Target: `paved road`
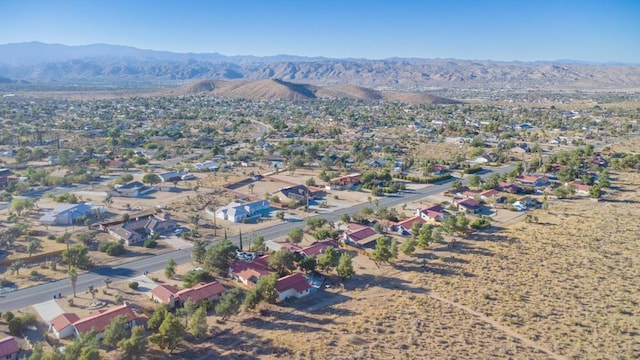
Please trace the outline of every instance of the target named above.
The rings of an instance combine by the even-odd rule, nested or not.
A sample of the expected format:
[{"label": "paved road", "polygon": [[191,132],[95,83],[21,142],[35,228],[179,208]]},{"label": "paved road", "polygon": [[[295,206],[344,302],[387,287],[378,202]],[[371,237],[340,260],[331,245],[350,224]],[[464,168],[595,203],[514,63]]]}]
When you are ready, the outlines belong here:
[{"label": "paved road", "polygon": [[[186,248],[171,252],[134,261],[117,266],[101,266],[79,276],[76,284],[77,294],[86,291],[91,284],[96,287],[104,285],[103,278],[108,277],[116,281],[124,281],[137,276],[143,275],[145,271],[155,272],[164,268],[171,257],[179,264],[191,263],[191,248]],[[65,296],[69,296],[73,293],[68,279],[60,280],[0,295],[0,311],[14,310],[52,299],[53,294],[61,293]],[[440,193],[450,188],[450,180],[437,185],[428,186],[419,190],[405,192],[401,195],[390,196],[379,198],[379,206],[390,207],[417,200]],[[267,228],[255,231],[256,236],[264,236],[267,240],[285,236],[292,228],[304,226],[304,222],[284,221]],[[342,214],[351,214],[359,212],[363,207],[369,206],[367,202],[352,207],[340,209],[330,213],[316,216],[335,222],[339,221]],[[491,172],[504,173],[511,170],[514,166],[498,167],[482,176],[488,176]],[[228,238],[237,245],[240,241],[236,235]]]}]

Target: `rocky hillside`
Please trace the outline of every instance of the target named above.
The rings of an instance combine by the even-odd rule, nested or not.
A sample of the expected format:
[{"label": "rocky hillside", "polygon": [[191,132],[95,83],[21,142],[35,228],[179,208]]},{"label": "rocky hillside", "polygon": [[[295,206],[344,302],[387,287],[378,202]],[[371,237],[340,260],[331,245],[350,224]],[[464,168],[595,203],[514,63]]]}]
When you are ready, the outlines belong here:
[{"label": "rocky hillside", "polygon": [[289,82],[278,79],[264,79],[253,81],[235,81],[213,80],[198,81],[184,86],[167,90],[162,93],[172,96],[207,93],[211,95],[226,98],[237,98],[257,100],[279,100],[294,101],[324,98],[336,99],[343,98],[374,101],[396,101],[408,103],[450,104],[459,102],[454,100],[421,93],[389,91],[381,91],[355,86],[320,86]]},{"label": "rocky hillside", "polygon": [[[0,45],[0,77],[23,81],[67,83],[80,82],[147,82],[167,84],[207,79],[232,80],[260,80],[277,78],[287,82],[317,85],[355,85],[380,90],[419,91],[442,88],[497,89],[521,90],[526,89],[580,89],[585,90],[602,89],[619,90],[640,88],[640,66],[619,64],[587,64],[567,62],[541,62],[531,63],[432,59],[398,59],[376,60],[309,58],[283,55],[263,58],[250,56],[226,56],[215,53],[209,54],[180,54],[106,45],[95,45],[74,47],[36,43]],[[336,94],[342,91],[353,94],[360,92],[346,87],[332,89]],[[269,93],[275,85],[266,81]],[[247,89],[236,89],[241,94],[247,93]],[[360,91],[361,95],[367,98],[371,95]],[[281,87],[280,91],[289,91]]]}]

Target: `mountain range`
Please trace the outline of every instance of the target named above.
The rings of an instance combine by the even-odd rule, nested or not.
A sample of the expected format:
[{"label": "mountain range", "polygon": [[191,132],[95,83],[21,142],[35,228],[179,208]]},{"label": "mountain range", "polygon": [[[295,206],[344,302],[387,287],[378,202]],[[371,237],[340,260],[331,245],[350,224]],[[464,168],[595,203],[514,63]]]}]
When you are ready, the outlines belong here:
[{"label": "mountain range", "polygon": [[227,56],[216,53],[176,53],[102,44],[82,46],[70,46],[31,42],[0,45],[0,77],[16,81],[36,83],[133,83],[138,82],[179,85],[198,80],[222,80],[245,81],[269,79],[279,79],[290,84],[303,83],[317,86],[354,85],[381,90],[408,91],[421,91],[446,88],[529,90],[637,90],[640,86],[640,66],[628,64],[591,64],[564,60],[555,62],[509,62],[438,59],[395,58],[379,60],[355,59],[337,59],[283,55],[266,57],[246,56]]}]

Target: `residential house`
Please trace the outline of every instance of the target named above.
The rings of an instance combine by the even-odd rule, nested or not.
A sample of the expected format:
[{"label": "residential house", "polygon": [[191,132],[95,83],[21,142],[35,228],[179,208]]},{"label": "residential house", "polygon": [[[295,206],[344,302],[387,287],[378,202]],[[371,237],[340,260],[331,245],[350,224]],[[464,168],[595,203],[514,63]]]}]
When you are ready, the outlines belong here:
[{"label": "residential house", "polygon": [[591,186],[583,184],[579,180],[575,180],[575,181],[570,182],[566,185],[572,186],[576,189],[576,194],[583,195],[589,195],[590,193]]},{"label": "residential house", "polygon": [[454,201],[458,208],[458,210],[462,210],[468,213],[476,214],[481,208],[481,204],[473,198],[455,198]]},{"label": "residential house", "polygon": [[412,227],[417,223],[421,226],[427,222],[420,216],[416,215],[416,216],[408,218],[404,220],[400,221],[393,225],[392,224],[391,230],[396,232],[400,235],[410,235]]},{"label": "residential house", "polygon": [[337,189],[341,189],[349,187],[358,184],[362,176],[362,173],[354,173],[352,174],[346,175],[334,178],[330,181],[332,188]]},{"label": "residential house", "polygon": [[129,320],[126,326],[130,328],[136,324],[137,317],[131,307],[126,303],[124,304],[77,321],[73,325],[75,329],[74,334],[77,337],[90,331],[95,328],[98,333],[98,336],[101,338],[105,328],[115,318],[122,315],[126,316]]},{"label": "residential house", "polygon": [[166,172],[158,174],[157,174],[163,183],[164,182],[171,182],[180,181],[182,177],[183,173],[182,173],[178,171],[168,171],[170,172]]},{"label": "residential house", "polygon": [[193,166],[199,171],[204,171],[208,170],[213,172],[218,171],[219,167],[218,163],[214,161],[209,160],[202,163],[197,163]]},{"label": "residential house", "polygon": [[500,192],[494,189],[489,189],[480,193],[480,199],[484,201],[489,201],[500,194]]},{"label": "residential house", "polygon": [[301,273],[296,273],[283,277],[278,280],[276,284],[276,289],[279,294],[279,302],[287,300],[291,298],[300,298],[309,295],[311,292],[312,287],[306,279]]},{"label": "residential house", "polygon": [[14,360],[19,358],[20,352],[20,348],[18,343],[15,337],[10,336],[4,338],[0,340],[0,359]]},{"label": "residential house", "polygon": [[79,316],[74,313],[62,313],[52,319],[49,323],[49,331],[53,333],[58,339],[62,339],[73,336],[75,329],[73,325],[76,322],[80,320]]},{"label": "residential house", "polygon": [[320,241],[315,242],[310,245],[299,250],[296,251],[307,257],[315,256],[317,257],[323,254],[328,247],[332,247],[336,249],[339,248],[337,243],[331,240],[326,240]]},{"label": "residential house", "polygon": [[502,191],[514,194],[518,193],[519,189],[519,188],[516,184],[512,184],[504,182],[500,182],[499,185],[499,187]]},{"label": "residential house", "polygon": [[248,261],[237,261],[229,268],[229,276],[246,285],[255,285],[260,278],[275,273],[268,267],[268,255],[267,255]]},{"label": "residential house", "polygon": [[207,300],[211,302],[220,298],[222,294],[226,291],[225,287],[218,281],[214,281],[209,283],[202,283],[198,284],[192,288],[183,289],[176,292],[176,295],[179,300],[174,304],[179,307],[183,305],[189,299],[196,303]]},{"label": "residential house", "polygon": [[161,284],[152,289],[148,294],[152,301],[159,303],[168,305],[169,308],[173,308],[176,307],[176,302],[177,298],[176,294],[179,290],[173,286],[165,284]]},{"label": "residential house", "polygon": [[264,162],[268,163],[273,167],[278,168],[282,168],[287,159],[285,158],[287,157],[273,155],[271,156],[264,156]]},{"label": "residential house", "polygon": [[39,220],[40,224],[45,225],[72,225],[79,218],[92,215],[92,212],[96,207],[89,203],[81,203],[79,204],[60,204],[50,211],[44,214]]},{"label": "residential house", "polygon": [[444,209],[441,205],[434,205],[429,207],[421,209],[416,209],[416,216],[420,216],[422,219],[435,222],[442,222],[449,215]]},{"label": "residential house", "polygon": [[549,184],[549,179],[545,176],[538,176],[522,175],[516,177],[516,180],[522,184],[522,185],[535,186],[535,187],[542,186]]},{"label": "residential house", "polygon": [[134,181],[121,186],[117,186],[112,190],[106,193],[110,196],[115,197],[137,197],[149,192],[153,190],[152,188],[145,186],[142,182]]},{"label": "residential house", "polygon": [[262,200],[244,204],[233,202],[219,209],[215,212],[215,216],[220,219],[230,221],[236,223],[240,223],[244,221],[252,221],[259,218],[270,209],[270,203],[266,200]]},{"label": "residential house", "polygon": [[126,160],[114,159],[113,160],[109,160],[106,162],[106,166],[109,168],[116,169],[121,169],[125,167],[126,165]]},{"label": "residential house", "polygon": [[468,190],[466,191],[459,195],[461,195],[466,198],[469,198],[473,199],[478,198],[480,197],[480,193]]},{"label": "residential house", "polygon": [[343,241],[347,244],[358,247],[367,247],[371,245],[380,235],[373,228],[366,226],[358,224],[349,224],[346,231],[343,234]]},{"label": "residential house", "polygon": [[374,168],[383,168],[387,165],[388,161],[388,160],[382,158],[378,158],[368,161],[367,160],[367,165]]},{"label": "residential house", "polygon": [[307,200],[312,200],[313,198],[312,192],[304,185],[296,185],[282,188],[274,194],[280,196],[281,195],[288,200],[294,200],[298,203],[303,203]]},{"label": "residential house", "polygon": [[131,245],[142,242],[150,238],[156,233],[161,234],[170,232],[177,228],[177,222],[171,219],[168,213],[163,213],[159,214],[154,214],[150,216],[135,219],[115,225],[106,227],[107,232],[119,240],[123,240],[128,246]]}]

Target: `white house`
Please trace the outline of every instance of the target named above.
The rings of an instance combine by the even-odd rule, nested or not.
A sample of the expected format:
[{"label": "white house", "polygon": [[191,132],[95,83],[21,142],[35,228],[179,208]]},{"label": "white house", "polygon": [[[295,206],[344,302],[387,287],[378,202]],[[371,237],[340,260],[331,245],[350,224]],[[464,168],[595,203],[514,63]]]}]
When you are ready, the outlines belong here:
[{"label": "white house", "polygon": [[279,301],[284,301],[291,298],[300,298],[309,295],[311,291],[311,286],[306,279],[301,273],[296,273],[281,278],[277,281],[276,285],[276,289],[279,294]]},{"label": "white house", "polygon": [[135,325],[137,317],[130,306],[127,304],[118,306],[105,311],[74,322],[73,326],[74,328],[74,335],[77,337],[90,331],[95,328],[98,333],[98,337],[102,339],[102,334],[109,323],[115,318],[122,315],[126,316],[129,320],[126,326],[130,328]]},{"label": "white house", "polygon": [[94,209],[98,209],[98,211],[102,211],[105,209],[101,207],[95,207],[89,203],[81,203],[79,204],[60,204],[50,211],[44,214],[39,220],[40,224],[45,225],[71,225],[79,218],[86,215],[91,215]]},{"label": "white house", "polygon": [[214,215],[218,218],[236,223],[242,222],[245,220],[251,220],[259,218],[263,213],[270,209],[270,204],[266,199],[254,202],[244,204],[233,202],[217,210]]},{"label": "white house", "polygon": [[62,339],[70,337],[74,335],[74,328],[73,324],[81,319],[76,314],[72,313],[64,313],[55,317],[50,321],[49,326],[49,331],[53,333],[58,339]]}]

